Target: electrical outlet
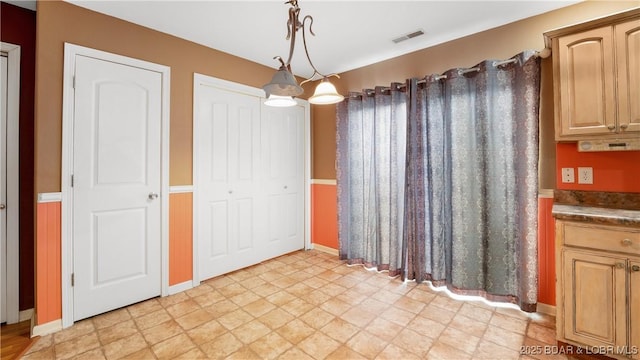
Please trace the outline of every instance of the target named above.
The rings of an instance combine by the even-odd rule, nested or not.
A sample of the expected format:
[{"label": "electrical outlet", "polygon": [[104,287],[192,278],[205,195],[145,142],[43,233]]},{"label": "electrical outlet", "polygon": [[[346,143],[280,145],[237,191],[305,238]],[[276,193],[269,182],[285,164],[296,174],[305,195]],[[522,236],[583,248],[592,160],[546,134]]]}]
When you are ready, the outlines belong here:
[{"label": "electrical outlet", "polygon": [[565,183],[573,183],[575,182],[574,173],[574,169],[572,168],[562,168],[562,182]]},{"label": "electrical outlet", "polygon": [[578,167],[578,183],[581,184],[593,184],[593,171],[592,167]]}]

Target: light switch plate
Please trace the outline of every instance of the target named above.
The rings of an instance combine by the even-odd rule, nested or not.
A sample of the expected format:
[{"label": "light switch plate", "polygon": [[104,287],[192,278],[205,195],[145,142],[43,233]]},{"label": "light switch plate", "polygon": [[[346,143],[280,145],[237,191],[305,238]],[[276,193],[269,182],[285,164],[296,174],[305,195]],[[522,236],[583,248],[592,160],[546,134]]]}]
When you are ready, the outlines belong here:
[{"label": "light switch plate", "polygon": [[578,183],[581,184],[593,184],[593,168],[591,167],[578,167]]},{"label": "light switch plate", "polygon": [[562,182],[565,183],[574,183],[575,181],[574,168],[562,168]]}]

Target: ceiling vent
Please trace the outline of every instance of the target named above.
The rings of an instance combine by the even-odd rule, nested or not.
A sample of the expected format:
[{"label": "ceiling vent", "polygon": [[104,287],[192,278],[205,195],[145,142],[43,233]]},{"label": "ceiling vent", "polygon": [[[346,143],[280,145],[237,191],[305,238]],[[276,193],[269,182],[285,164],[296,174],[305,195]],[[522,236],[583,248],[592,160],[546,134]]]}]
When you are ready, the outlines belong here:
[{"label": "ceiling vent", "polygon": [[409,39],[423,35],[424,35],[424,31],[422,30],[418,30],[413,32],[394,39],[392,41],[396,44]]}]

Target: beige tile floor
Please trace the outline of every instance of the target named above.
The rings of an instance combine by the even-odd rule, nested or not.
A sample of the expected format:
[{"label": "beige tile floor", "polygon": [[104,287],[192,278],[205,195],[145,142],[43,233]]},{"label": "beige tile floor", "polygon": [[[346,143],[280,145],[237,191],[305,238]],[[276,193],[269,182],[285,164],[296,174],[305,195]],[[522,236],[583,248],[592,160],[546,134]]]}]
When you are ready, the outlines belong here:
[{"label": "beige tile floor", "polygon": [[368,271],[359,266],[349,267],[331,255],[316,251],[299,251],[241,270],[205,281],[198,287],[171,296],[153,299],[77,322],[70,328],[42,337],[22,359],[223,359],[482,359],[519,359],[522,346],[554,345],[554,317],[489,306],[482,302],[454,300],[444,293],[431,290],[427,284],[404,283],[380,273]]}]

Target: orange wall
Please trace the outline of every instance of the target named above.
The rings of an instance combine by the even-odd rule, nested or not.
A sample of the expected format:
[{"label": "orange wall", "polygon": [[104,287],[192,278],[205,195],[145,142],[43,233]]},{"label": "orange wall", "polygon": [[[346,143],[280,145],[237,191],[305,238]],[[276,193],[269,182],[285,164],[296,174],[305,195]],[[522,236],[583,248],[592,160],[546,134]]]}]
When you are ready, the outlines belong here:
[{"label": "orange wall", "polygon": [[37,245],[35,254],[36,258],[36,324],[41,325],[56,320],[61,319],[62,315],[61,280],[61,202],[47,202],[37,204],[37,215],[36,233]]},{"label": "orange wall", "polygon": [[193,268],[193,219],[192,215],[193,211],[193,193],[171,193],[169,200],[169,284],[171,286],[192,280]]},{"label": "orange wall", "polygon": [[[556,146],[556,181],[558,189],[567,190],[602,191],[617,192],[629,192],[640,193],[640,151],[598,152],[577,152],[577,143],[558,143]],[[593,167],[593,185],[586,185],[577,183],[577,167]],[[561,168],[569,167],[574,168],[574,174],[576,177],[576,183],[561,183]]]},{"label": "orange wall", "polygon": [[311,200],[312,204],[311,215],[312,219],[311,230],[311,240],[313,244],[318,244],[335,249],[339,249],[338,241],[337,218],[337,189],[336,185],[326,184],[311,184]]}]

